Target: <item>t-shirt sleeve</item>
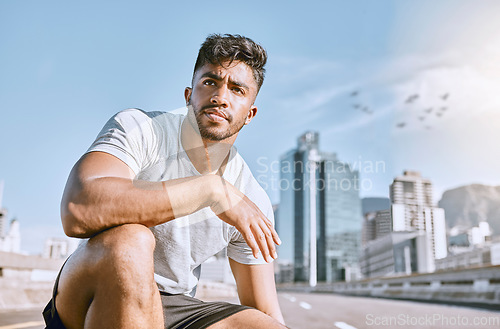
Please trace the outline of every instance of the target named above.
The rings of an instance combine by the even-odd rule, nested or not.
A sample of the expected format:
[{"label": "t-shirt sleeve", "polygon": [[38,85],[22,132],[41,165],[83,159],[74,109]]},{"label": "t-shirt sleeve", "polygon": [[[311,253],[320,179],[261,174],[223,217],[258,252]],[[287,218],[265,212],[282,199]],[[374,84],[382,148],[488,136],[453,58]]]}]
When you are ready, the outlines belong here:
[{"label": "t-shirt sleeve", "polygon": [[130,167],[136,175],[145,167],[150,160],[150,155],[153,150],[155,135],[153,124],[153,120],[145,113],[138,109],[128,109],[120,112],[111,117],[102,129],[93,143],[89,148],[86,153],[97,151],[105,152],[118,158]]},{"label": "t-shirt sleeve", "polygon": [[[258,254],[257,260],[253,255],[252,249],[248,245],[240,232],[236,228],[232,227],[233,232],[232,233],[231,239],[228,245],[227,250],[228,257],[242,264],[252,265],[259,264],[267,264],[263,257],[261,253]],[[274,224],[274,215],[271,203],[267,195],[259,186],[260,191],[257,192],[260,193],[257,204],[265,216]]]}]

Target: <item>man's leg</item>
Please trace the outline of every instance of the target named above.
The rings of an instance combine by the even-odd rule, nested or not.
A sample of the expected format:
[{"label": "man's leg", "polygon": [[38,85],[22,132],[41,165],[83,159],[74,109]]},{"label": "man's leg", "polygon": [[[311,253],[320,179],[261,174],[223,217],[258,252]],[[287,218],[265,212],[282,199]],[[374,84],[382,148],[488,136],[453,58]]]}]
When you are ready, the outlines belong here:
[{"label": "man's leg", "polygon": [[280,323],[275,319],[260,311],[253,309],[247,309],[234,314],[210,326],[206,329],[236,329],[234,328],[243,329],[283,329],[287,327]]},{"label": "man's leg", "polygon": [[142,225],[130,224],[113,228],[100,233],[89,240],[85,245],[81,245],[70,258],[62,269],[56,300],[56,308],[63,323],[68,329],[79,328],[163,328],[163,312],[159,292],[154,279],[154,273],[153,254],[155,243],[154,237],[149,229]]}]

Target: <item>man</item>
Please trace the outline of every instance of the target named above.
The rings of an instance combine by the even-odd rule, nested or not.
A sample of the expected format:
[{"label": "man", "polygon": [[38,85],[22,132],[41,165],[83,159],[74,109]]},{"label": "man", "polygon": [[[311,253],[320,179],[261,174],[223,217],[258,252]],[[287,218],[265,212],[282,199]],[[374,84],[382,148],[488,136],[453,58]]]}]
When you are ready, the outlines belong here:
[{"label": "man", "polygon": [[[232,146],[241,128],[251,122],[257,111],[254,101],[263,82],[267,57],[265,50],[250,39],[237,35],[211,35],[203,43],[196,62],[191,87],[186,88],[184,94],[188,110],[187,116],[133,109],[122,111],[110,119],[85,155],[78,161],[70,174],[61,202],[61,213],[64,230],[68,236],[87,238],[63,266],[55,286],[53,298],[43,313],[50,328],[284,328],[284,321],[278,304],[271,261],[277,257],[275,243],[281,243],[271,221],[273,214],[268,197],[253,177],[243,160]],[[221,302],[205,303],[194,298],[201,263],[226,247],[242,306]]]}]

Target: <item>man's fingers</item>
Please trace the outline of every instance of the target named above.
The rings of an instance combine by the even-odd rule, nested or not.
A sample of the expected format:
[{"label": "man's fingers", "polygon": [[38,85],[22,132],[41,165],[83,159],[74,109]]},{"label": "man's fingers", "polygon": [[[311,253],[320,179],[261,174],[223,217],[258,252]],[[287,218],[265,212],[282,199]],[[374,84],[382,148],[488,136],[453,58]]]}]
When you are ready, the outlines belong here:
[{"label": "man's fingers", "polygon": [[265,225],[262,225],[261,228],[265,233],[266,237],[266,240],[268,248],[270,255],[273,259],[276,259],[278,255],[277,256],[276,248],[273,237],[272,231],[268,229]]},{"label": "man's fingers", "polygon": [[271,231],[274,242],[278,245],[281,245],[282,242],[281,239],[280,239],[278,234],[274,228],[273,226],[271,230]]},{"label": "man's fingers", "polygon": [[273,240],[275,244],[281,245],[282,242],[281,241],[277,232],[272,224],[273,223],[267,222],[270,220],[266,221],[265,222],[271,234]]},{"label": "man's fingers", "polygon": [[[251,249],[255,258],[258,258],[258,253],[261,252],[266,262],[270,262],[277,257],[275,244],[281,244],[279,237],[273,226],[273,224],[248,197],[238,191],[235,195],[226,194],[226,198],[230,198],[227,203],[231,203],[231,208],[227,209],[229,212],[229,217],[233,217],[234,219],[219,217],[230,224],[235,225],[242,234],[245,240]],[[240,220],[236,219],[241,216]]]},{"label": "man's fingers", "polygon": [[266,232],[263,230],[261,226],[257,224],[258,225],[252,226],[252,231],[255,238],[262,254],[266,262],[271,262],[272,260],[270,256],[269,246],[268,245]]},{"label": "man's fingers", "polygon": [[271,220],[267,218],[253,202],[252,202],[248,198],[244,200],[246,201],[252,205],[260,215],[260,217],[264,219],[264,222],[270,230],[273,238],[274,242],[275,243],[279,245],[282,243],[277,233]]},{"label": "man's fingers", "polygon": [[281,241],[278,234],[275,229],[272,223],[268,218],[263,215],[261,216],[266,219],[264,221],[270,231],[273,240],[275,244],[281,245],[282,242]]},{"label": "man's fingers", "polygon": [[253,254],[256,259],[258,258],[259,248],[259,247],[256,242],[253,234],[251,230],[249,229],[246,230],[241,232],[242,233],[245,240],[249,246],[252,250]]}]

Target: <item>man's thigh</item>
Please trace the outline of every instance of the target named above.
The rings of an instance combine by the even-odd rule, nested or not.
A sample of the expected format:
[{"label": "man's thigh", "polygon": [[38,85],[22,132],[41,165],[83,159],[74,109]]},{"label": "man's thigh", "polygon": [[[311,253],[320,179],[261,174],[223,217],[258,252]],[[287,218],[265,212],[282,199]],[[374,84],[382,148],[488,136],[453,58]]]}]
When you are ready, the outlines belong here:
[{"label": "man's thigh", "polygon": [[244,329],[248,328],[257,329],[282,329],[287,327],[283,325],[273,318],[262,312],[255,309],[247,309],[232,315],[208,327],[208,329]]}]

